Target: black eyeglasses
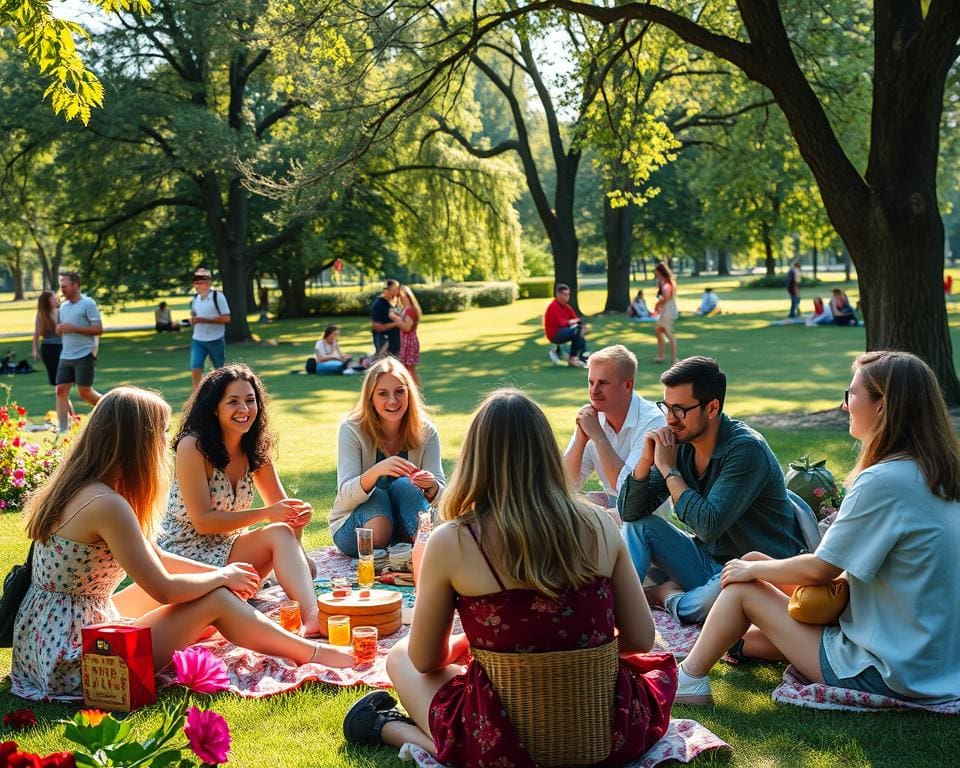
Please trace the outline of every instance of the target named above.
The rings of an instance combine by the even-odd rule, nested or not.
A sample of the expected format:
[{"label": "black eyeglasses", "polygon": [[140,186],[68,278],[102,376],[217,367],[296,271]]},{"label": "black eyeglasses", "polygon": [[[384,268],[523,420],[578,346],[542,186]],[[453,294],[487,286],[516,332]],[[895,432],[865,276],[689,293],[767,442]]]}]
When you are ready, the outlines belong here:
[{"label": "black eyeglasses", "polygon": [[845,388],[844,393],[844,405],[845,407],[849,407],[849,400],[850,390]]},{"label": "black eyeglasses", "polygon": [[655,404],[665,417],[672,414],[675,419],[680,420],[684,419],[688,412],[705,405],[711,401],[703,401],[691,406],[686,407],[678,405],[669,406],[663,401],[659,401]]}]

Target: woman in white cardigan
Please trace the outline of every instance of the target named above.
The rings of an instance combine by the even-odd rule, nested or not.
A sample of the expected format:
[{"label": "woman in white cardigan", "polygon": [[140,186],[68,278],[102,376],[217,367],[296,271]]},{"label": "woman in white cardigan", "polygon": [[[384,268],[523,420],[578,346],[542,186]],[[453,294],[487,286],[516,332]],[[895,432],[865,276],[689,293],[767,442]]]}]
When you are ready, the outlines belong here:
[{"label": "woman in white cardigan", "polygon": [[416,533],[420,513],[428,508],[441,492],[445,480],[440,459],[440,443],[436,428],[426,417],[419,389],[414,383],[407,369],[395,358],[387,357],[378,361],[367,371],[358,403],[341,425],[338,440],[338,493],[330,514],[329,525],[335,545],[348,556],[357,557],[356,529],[361,527],[373,529],[374,547],[381,548],[395,542],[412,541]]}]

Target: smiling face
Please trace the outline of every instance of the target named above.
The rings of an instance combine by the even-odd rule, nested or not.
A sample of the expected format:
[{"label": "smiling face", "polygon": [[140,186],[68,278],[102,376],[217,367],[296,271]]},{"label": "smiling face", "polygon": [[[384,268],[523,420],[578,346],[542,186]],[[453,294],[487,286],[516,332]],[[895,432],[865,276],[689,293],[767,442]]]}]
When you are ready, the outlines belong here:
[{"label": "smiling face", "polygon": [[372,406],[386,429],[398,428],[407,410],[409,402],[409,393],[406,386],[402,380],[390,373],[384,373],[378,379],[373,389],[372,400]]},{"label": "smiling face", "polygon": [[252,384],[245,380],[239,379],[230,383],[226,388],[217,408],[217,417],[224,437],[231,433],[243,435],[252,428],[258,413],[258,406],[255,392]]},{"label": "smiling face", "polygon": [[853,438],[862,441],[868,436],[882,405],[882,401],[873,399],[863,383],[860,369],[854,373],[850,386],[847,402],[843,407],[849,414],[849,433]]},{"label": "smiling face", "polygon": [[568,304],[570,299],[570,288],[565,288],[557,291],[556,296],[557,301],[562,305]]},{"label": "smiling face", "polygon": [[589,396],[591,404],[599,412],[608,412],[625,415],[629,408],[632,394],[632,380],[622,378],[614,362],[589,360],[588,365],[589,370],[588,375]]}]

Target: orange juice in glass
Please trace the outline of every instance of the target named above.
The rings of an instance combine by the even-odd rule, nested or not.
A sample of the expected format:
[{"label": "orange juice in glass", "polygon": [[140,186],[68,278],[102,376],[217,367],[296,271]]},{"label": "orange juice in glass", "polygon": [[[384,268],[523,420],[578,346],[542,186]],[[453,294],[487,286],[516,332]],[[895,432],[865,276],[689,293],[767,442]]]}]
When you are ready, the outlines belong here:
[{"label": "orange juice in glass", "polygon": [[299,604],[295,601],[285,601],[281,603],[279,610],[279,622],[282,628],[293,633],[299,633],[301,626],[301,620]]},{"label": "orange juice in glass", "polygon": [[354,628],[352,633],[355,663],[359,665],[373,662],[376,658],[377,652],[378,631],[377,627],[369,626],[359,626]]},{"label": "orange juice in glass", "polygon": [[369,588],[373,586],[375,579],[373,548],[373,533],[372,529],[362,528],[356,528],[358,556],[358,572],[357,579],[359,587],[364,588]]},{"label": "orange juice in glass", "polygon": [[349,646],[351,643],[351,636],[350,617],[345,615],[339,615],[335,616],[330,616],[327,621],[328,629],[329,641],[331,645],[340,646]]}]

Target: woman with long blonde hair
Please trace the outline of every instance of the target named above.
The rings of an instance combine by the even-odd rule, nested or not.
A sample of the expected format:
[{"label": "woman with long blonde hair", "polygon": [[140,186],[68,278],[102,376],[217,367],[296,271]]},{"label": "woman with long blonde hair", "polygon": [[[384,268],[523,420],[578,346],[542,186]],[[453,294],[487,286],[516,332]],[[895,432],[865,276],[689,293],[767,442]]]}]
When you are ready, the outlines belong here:
[{"label": "woman with long blonde hair", "polygon": [[[12,691],[27,699],[81,699],[81,626],[104,622],[127,622],[151,629],[155,669],[169,665],[173,652],[194,643],[208,626],[215,626],[228,640],[261,653],[286,657],[300,664],[315,661],[334,666],[350,666],[350,655],[287,632],[245,603],[259,586],[259,574],[248,562],[212,567],[160,551],[148,540],[167,492],[168,466],[165,436],[171,409],[156,392],[132,387],[118,387],[101,398],[71,450],[44,487],[31,497],[26,509],[28,537],[34,542],[33,581],[18,611],[13,638]],[[127,574],[135,583],[115,595],[115,590]]]},{"label": "woman with long blonde hair", "polygon": [[[440,762],[465,767],[500,764],[530,765],[530,756],[516,739],[498,694],[476,659],[465,668],[456,663],[470,646],[496,651],[540,653],[598,647],[612,642],[617,628],[621,658],[618,670],[610,763],[629,762],[662,736],[667,726],[676,678],[674,659],[668,654],[636,656],[651,649],[655,635],[652,617],[636,572],[614,522],[601,511],[570,495],[557,442],[542,410],[519,390],[499,390],[485,398],[468,428],[457,467],[440,506],[444,523],[432,533],[424,555],[411,634],[392,649],[386,668],[411,721],[392,708],[396,701],[383,691],[366,695],[350,709],[343,725],[348,742],[361,744],[414,742],[436,755]],[[458,610],[466,635],[451,635],[454,610]]]},{"label": "woman with long blonde hair", "polygon": [[[960,698],[960,643],[946,639],[960,637],[960,614],[956,600],[960,582],[960,447],[935,375],[923,361],[908,352],[879,351],[862,354],[854,361],[852,381],[843,398],[851,436],[862,443],[857,463],[847,479],[848,493],[815,553],[779,560],[751,557],[727,562],[722,573],[722,590],[690,655],[682,662],[677,702],[706,703],[712,698],[706,673],[743,634],[759,631],[770,645],[812,682],[895,698],[933,703]],[[849,586],[849,605],[839,618],[839,625],[822,626],[797,622],[787,613],[787,595],[775,585],[825,585],[844,572]]]},{"label": "woman with long blonde hair", "polygon": [[416,533],[420,515],[439,496],[445,481],[440,456],[440,441],[436,428],[428,419],[420,391],[406,367],[395,358],[385,357],[374,363],[366,372],[358,402],[341,425],[338,440],[338,493],[330,513],[329,524],[335,546],[351,557],[357,557],[356,528],[372,528],[374,547],[382,548],[393,542],[410,542]]},{"label": "woman with long blonde hair", "polygon": [[407,369],[417,386],[422,387],[417,368],[420,362],[420,344],[417,329],[422,319],[422,310],[412,289],[407,285],[401,285],[399,292],[399,298],[401,302],[401,307],[397,313],[401,331],[400,351],[398,355],[399,359]]},{"label": "woman with long blonde hair", "polygon": [[[47,371],[49,384],[56,389],[56,375],[63,346],[62,340],[56,331],[59,302],[57,294],[54,290],[43,290],[38,297],[34,331],[32,339],[32,355],[34,360],[42,360]],[[69,416],[75,414],[68,396],[67,405]]]},{"label": "woman with long blonde hair", "polygon": [[677,341],[674,329],[674,322],[679,314],[676,299],[677,284],[674,274],[665,262],[658,262],[654,268],[658,283],[657,300],[654,311],[656,317],[655,332],[657,341],[658,355],[652,359],[652,363],[663,363],[665,359],[665,343],[669,341],[671,365],[677,361]]}]

